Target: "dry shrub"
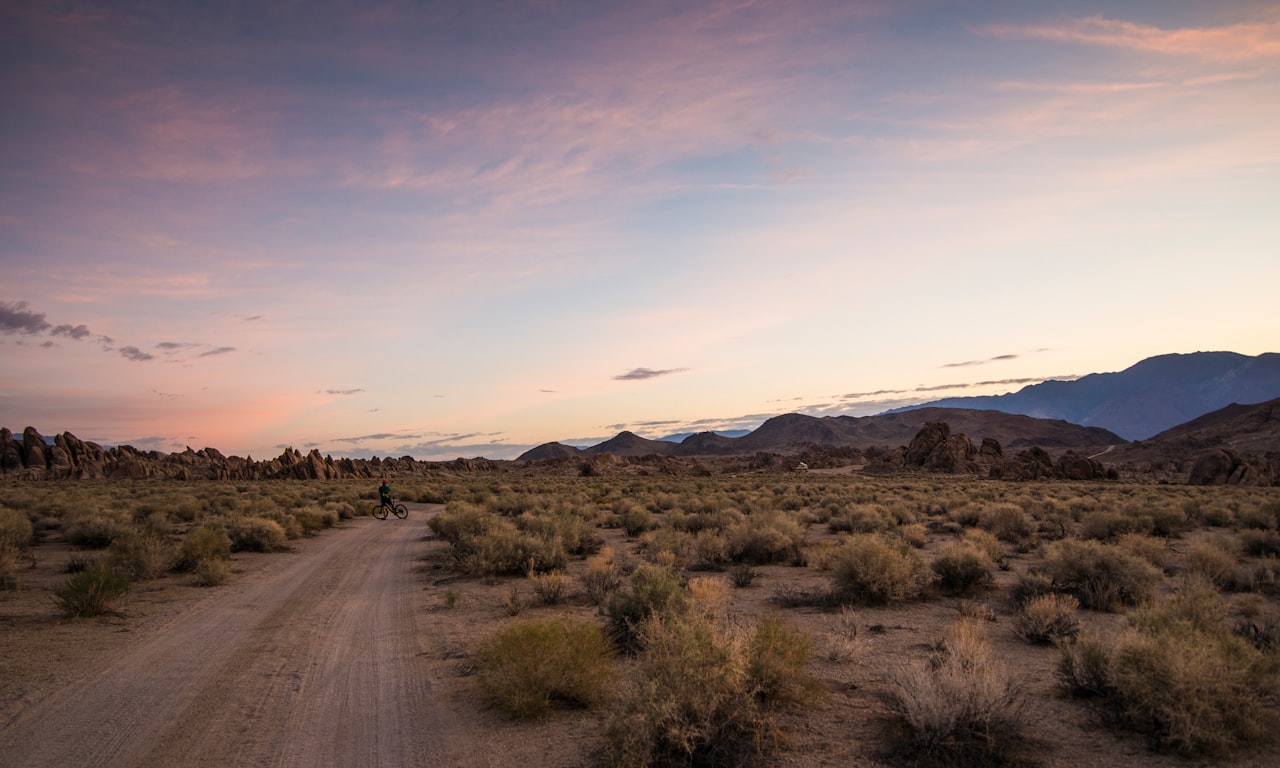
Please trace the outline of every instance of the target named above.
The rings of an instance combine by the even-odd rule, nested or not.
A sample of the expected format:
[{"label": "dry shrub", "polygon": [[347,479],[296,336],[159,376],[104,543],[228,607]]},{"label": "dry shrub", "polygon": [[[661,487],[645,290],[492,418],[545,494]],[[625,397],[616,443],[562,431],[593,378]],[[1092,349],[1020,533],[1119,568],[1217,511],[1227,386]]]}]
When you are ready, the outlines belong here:
[{"label": "dry shrub", "polygon": [[1022,699],[1010,672],[996,657],[980,621],[963,620],[955,624],[934,658],[901,668],[895,676],[888,698],[894,717],[893,757],[911,764],[929,766],[984,765],[1017,765],[1029,761],[1021,716]]},{"label": "dry shrub", "polygon": [[1095,638],[1066,646],[1060,671],[1064,683],[1075,692],[1088,692],[1103,698],[1111,724],[1150,735],[1156,745],[1190,756],[1222,757],[1271,744],[1278,719],[1272,703],[1277,686],[1276,662],[1230,632],[1226,623],[1226,604],[1215,590],[1202,582],[1135,616],[1131,625],[1109,645]]},{"label": "dry shrub", "polygon": [[1080,602],[1070,595],[1047,594],[1034,598],[1025,604],[1014,620],[1014,631],[1026,641],[1037,644],[1047,644],[1073,638],[1079,633],[1079,623],[1075,614]]},{"label": "dry shrub", "polygon": [[558,704],[588,708],[607,698],[612,650],[609,642],[599,627],[589,623],[554,618],[524,622],[502,629],[480,645],[474,656],[481,693],[495,706],[511,717],[525,719],[542,716]]},{"label": "dry shrub", "polygon": [[817,688],[806,668],[809,660],[808,639],[778,620],[766,620],[745,643],[717,632],[711,621],[697,614],[653,616],[643,627],[643,648],[635,676],[606,722],[602,763],[619,767],[665,766],[738,766],[753,763],[776,747],[783,737],[775,717],[779,708],[813,702]]},{"label": "dry shrub", "polygon": [[1010,597],[1016,607],[1021,608],[1035,598],[1054,592],[1054,585],[1051,577],[1039,570],[1033,570],[1019,575],[1010,589]]},{"label": "dry shrub", "polygon": [[921,549],[928,545],[929,539],[929,534],[927,526],[922,523],[910,523],[899,528],[898,533],[908,544],[917,549]]},{"label": "dry shrub", "polygon": [[1140,533],[1126,533],[1117,538],[1116,545],[1126,552],[1138,556],[1162,570],[1167,570],[1170,558],[1170,550],[1167,542],[1163,539]]},{"label": "dry shrub", "polygon": [[339,520],[339,511],[327,506],[323,507],[317,504],[313,504],[294,510],[291,514],[301,528],[303,535],[313,535],[324,529],[335,526]]},{"label": "dry shrub", "polygon": [[1030,536],[1034,530],[1032,524],[1021,507],[1011,503],[998,503],[982,510],[979,515],[977,523],[978,527],[992,534],[1002,541],[1011,542],[1018,542]]},{"label": "dry shrub", "polygon": [[125,534],[128,526],[115,518],[104,514],[90,513],[77,515],[65,523],[64,531],[67,541],[76,546],[99,549],[107,547],[117,538]]},{"label": "dry shrub", "polygon": [[760,702],[769,707],[809,704],[822,696],[822,689],[817,681],[808,671],[807,667],[812,656],[812,640],[777,616],[767,618],[759,624],[747,647],[747,674],[752,693]]},{"label": "dry shrub", "polygon": [[1149,533],[1152,527],[1149,518],[1115,510],[1098,510],[1087,515],[1081,520],[1080,529],[1082,537],[1095,540],[1110,541],[1128,533]]},{"label": "dry shrub", "polygon": [[179,571],[196,571],[203,561],[215,561],[229,559],[232,545],[230,537],[222,530],[205,525],[200,525],[190,530],[183,539],[175,565]]},{"label": "dry shrub", "polygon": [[544,605],[555,605],[561,602],[567,595],[571,579],[564,571],[552,571],[545,573],[530,573],[528,577],[531,583],[534,593]]},{"label": "dry shrub", "polygon": [[642,643],[641,625],[656,614],[682,615],[687,607],[688,598],[679,575],[669,567],[646,563],[639,565],[631,575],[629,591],[614,591],[605,606],[605,613],[608,619],[609,634],[620,649],[629,652],[637,651]]},{"label": "dry shrub", "polygon": [[1074,595],[1085,608],[1106,611],[1115,611],[1127,606],[1143,605],[1154,598],[1156,587],[1161,577],[1160,572],[1148,562],[1115,546],[1093,541],[1067,539],[1050,544],[1045,551],[1044,570],[1052,580],[1055,590]]},{"label": "dry shrub", "polygon": [[640,538],[640,550],[649,561],[656,563],[672,563],[689,564],[697,558],[696,535],[687,531],[664,527],[646,532]]},{"label": "dry shrub", "polygon": [[34,530],[30,519],[23,513],[5,506],[0,506],[0,549],[8,548],[20,552],[32,543],[34,536]]},{"label": "dry shrub", "polygon": [[139,581],[153,579],[170,569],[174,561],[174,549],[164,537],[149,533],[141,533],[130,529],[115,539],[109,547],[108,560],[116,569],[128,575],[132,580]]},{"label": "dry shrub", "polygon": [[590,600],[597,605],[603,604],[610,594],[615,591],[621,586],[623,578],[622,571],[614,561],[612,548],[602,548],[599,553],[588,558],[584,569],[579,577]]},{"label": "dry shrub", "polygon": [[881,504],[855,504],[841,512],[833,514],[827,521],[828,528],[831,532],[870,533],[887,531],[894,527],[895,521],[893,515]]},{"label": "dry shrub", "polygon": [[130,590],[129,575],[117,570],[104,560],[90,565],[80,572],[72,575],[63,583],[53,588],[55,603],[65,615],[76,617],[90,617],[111,613],[115,603]]},{"label": "dry shrub", "polygon": [[727,544],[726,553],[731,562],[757,565],[793,561],[797,558],[804,535],[804,528],[796,519],[779,512],[762,512],[730,527],[726,534]]},{"label": "dry shrub", "polygon": [[731,601],[730,586],[724,579],[712,577],[696,577],[689,580],[687,587],[693,605],[709,618],[716,621],[724,619],[727,615]]},{"label": "dry shrub", "polygon": [[203,559],[198,561],[194,569],[194,581],[197,586],[203,586],[207,587],[220,585],[226,582],[230,575],[230,567],[228,561],[224,559]]},{"label": "dry shrub", "polygon": [[1005,548],[998,538],[988,531],[980,529],[966,529],[961,536],[962,541],[970,543],[981,549],[993,563],[999,563],[1003,561],[1005,553]]},{"label": "dry shrub", "polygon": [[976,545],[966,541],[955,541],[944,546],[938,558],[930,565],[937,578],[938,584],[945,590],[954,594],[964,594],[971,591],[989,586],[992,582],[991,569],[993,564],[987,553]]},{"label": "dry shrub", "polygon": [[920,555],[903,542],[889,539],[880,534],[861,534],[853,537],[833,553],[832,560],[834,590],[842,600],[870,604],[885,604],[911,600],[921,596],[930,579],[929,570]]},{"label": "dry shrub", "polygon": [[619,522],[628,537],[635,538],[648,531],[656,528],[657,524],[651,512],[631,501],[624,500],[615,505],[615,510],[618,515]]},{"label": "dry shrub", "polygon": [[227,532],[232,544],[232,551],[274,552],[286,549],[287,536],[284,529],[277,521],[256,517],[234,518],[229,522]]},{"label": "dry shrub", "polygon": [[1218,542],[1202,539],[1191,543],[1185,554],[1185,562],[1188,572],[1205,577],[1220,589],[1234,589],[1245,584],[1245,589],[1238,589],[1234,591],[1246,591],[1250,580],[1246,571],[1242,577],[1235,555]]},{"label": "dry shrub", "polygon": [[464,502],[454,501],[447,504],[445,511],[437,514],[428,520],[428,526],[435,535],[454,545],[465,540],[485,534],[497,523],[489,513],[475,505]]}]

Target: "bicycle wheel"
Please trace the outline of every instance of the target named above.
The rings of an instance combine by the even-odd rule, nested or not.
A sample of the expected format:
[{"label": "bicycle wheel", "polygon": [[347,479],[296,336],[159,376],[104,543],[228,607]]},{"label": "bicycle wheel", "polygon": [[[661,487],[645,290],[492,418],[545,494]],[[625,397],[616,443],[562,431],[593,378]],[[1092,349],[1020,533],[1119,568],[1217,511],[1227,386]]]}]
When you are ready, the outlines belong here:
[{"label": "bicycle wheel", "polygon": [[408,510],[406,506],[402,504],[396,504],[394,507],[394,513],[397,517],[401,519],[406,519]]},{"label": "bicycle wheel", "polygon": [[374,505],[371,512],[372,516],[380,520],[385,520],[388,515],[388,505],[378,504]]}]

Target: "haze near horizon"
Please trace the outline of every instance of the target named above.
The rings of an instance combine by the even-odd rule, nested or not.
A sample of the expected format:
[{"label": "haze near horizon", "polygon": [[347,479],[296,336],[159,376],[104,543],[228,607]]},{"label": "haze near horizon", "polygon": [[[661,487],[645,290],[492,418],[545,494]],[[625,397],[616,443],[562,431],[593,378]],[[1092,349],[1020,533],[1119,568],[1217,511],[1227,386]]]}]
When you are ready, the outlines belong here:
[{"label": "haze near horizon", "polygon": [[866,415],[943,397],[1007,393],[1042,380],[1121,370],[1151,355],[1221,350],[1251,355],[1280,350],[1274,287],[1280,283],[1280,99],[1280,7],[1268,2],[839,2],[835,0],[599,3],[530,0],[526,2],[249,4],[7,3],[0,11],[0,425],[164,451],[205,447],[265,459],[287,446],[337,455],[510,458],[541,442],[597,443],[625,429],[650,438],[691,431],[749,429],[778,413]]}]

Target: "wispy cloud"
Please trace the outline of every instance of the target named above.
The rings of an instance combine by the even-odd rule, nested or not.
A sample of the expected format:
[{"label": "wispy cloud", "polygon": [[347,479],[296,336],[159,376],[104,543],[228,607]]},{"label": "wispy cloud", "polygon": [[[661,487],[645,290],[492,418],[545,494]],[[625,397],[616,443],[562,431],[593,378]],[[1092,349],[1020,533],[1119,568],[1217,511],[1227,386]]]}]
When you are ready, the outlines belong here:
[{"label": "wispy cloud", "polygon": [[230,353],[236,351],[237,347],[227,346],[221,346],[200,353],[198,356],[202,358],[216,356]]},{"label": "wispy cloud", "polygon": [[[343,396],[348,396],[363,393],[366,391],[362,388],[350,388],[348,389],[328,389],[323,391],[323,394]],[[214,354],[218,352],[215,351],[207,354]],[[227,351],[231,351],[232,348],[227,348]]]},{"label": "wispy cloud", "polygon": [[981,34],[1010,39],[1036,39],[1130,49],[1175,56],[1186,56],[1203,60],[1232,62],[1280,58],[1280,22],[1242,23],[1219,27],[1168,29],[1121,20],[1092,16],[1055,24],[1033,25],[989,25],[978,30]]},{"label": "wispy cloud", "polygon": [[982,360],[976,360],[961,362],[944,364],[942,368],[970,367],[984,365],[993,362],[1004,361],[1017,359],[1021,356],[1017,354],[1005,354]]},{"label": "wispy cloud", "polygon": [[684,372],[689,369],[683,368],[663,369],[659,370],[644,368],[636,368],[626,373],[613,376],[613,380],[642,380],[665,376]]}]

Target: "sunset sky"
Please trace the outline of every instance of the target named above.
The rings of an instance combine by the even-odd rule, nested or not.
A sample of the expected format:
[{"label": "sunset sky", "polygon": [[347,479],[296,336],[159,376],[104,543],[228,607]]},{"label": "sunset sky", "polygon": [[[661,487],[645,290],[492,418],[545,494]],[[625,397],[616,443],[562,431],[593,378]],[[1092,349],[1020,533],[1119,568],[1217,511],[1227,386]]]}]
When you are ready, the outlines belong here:
[{"label": "sunset sky", "polygon": [[864,415],[940,397],[1005,393],[1042,380],[1121,370],[1151,355],[1193,351],[1280,352],[1280,3],[1225,0],[935,2],[834,0],[403,2],[11,2],[0,5],[0,426],[165,451],[206,447],[267,459],[288,446],[339,456],[512,457],[543,441],[596,443],[626,428],[650,438],[706,429],[747,429],[780,412]]}]

